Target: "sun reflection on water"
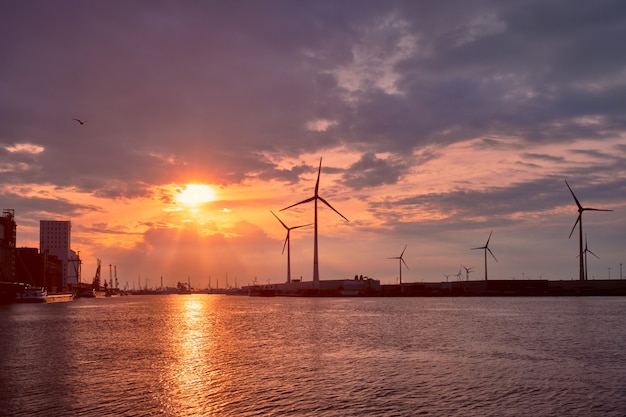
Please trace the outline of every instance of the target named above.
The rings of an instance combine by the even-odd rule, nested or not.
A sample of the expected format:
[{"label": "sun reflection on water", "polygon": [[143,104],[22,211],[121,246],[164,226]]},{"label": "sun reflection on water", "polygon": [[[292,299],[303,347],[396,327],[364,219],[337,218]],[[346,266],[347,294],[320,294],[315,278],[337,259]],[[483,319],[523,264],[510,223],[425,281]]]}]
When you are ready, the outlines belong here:
[{"label": "sun reflection on water", "polygon": [[162,377],[162,383],[166,394],[161,400],[165,412],[172,415],[205,415],[207,411],[206,399],[210,394],[215,372],[211,355],[215,337],[213,333],[214,321],[212,317],[211,298],[204,295],[181,295],[172,297],[174,305],[172,311],[170,334],[168,346],[168,359],[167,366]]}]

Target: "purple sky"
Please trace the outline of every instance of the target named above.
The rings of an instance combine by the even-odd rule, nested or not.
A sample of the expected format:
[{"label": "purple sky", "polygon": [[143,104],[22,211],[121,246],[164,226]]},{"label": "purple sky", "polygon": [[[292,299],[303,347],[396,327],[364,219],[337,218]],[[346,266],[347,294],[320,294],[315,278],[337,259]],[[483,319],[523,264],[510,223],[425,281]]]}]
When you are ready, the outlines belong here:
[{"label": "purple sky", "polygon": [[[482,252],[469,249],[483,245],[493,229],[490,245],[499,262],[489,259],[489,278],[525,278],[569,279],[578,277],[578,233],[567,239],[578,214],[565,178],[584,206],[614,210],[583,213],[589,248],[601,259],[589,258],[589,277],[619,279],[620,263],[626,262],[626,5],[623,1],[271,1],[24,1],[0,2],[0,179],[2,208],[15,209],[19,246],[37,247],[39,219],[72,220],[73,248],[82,252],[84,280],[91,281],[97,258],[116,266],[121,282],[135,283],[139,276],[157,285],[160,275],[170,286],[189,277],[197,287],[221,283],[283,282],[286,275],[286,255],[281,254],[285,231],[269,211],[274,210],[288,226],[312,223],[312,205],[278,212],[282,208],[312,196],[320,157],[324,157],[319,193],[351,221],[347,223],[329,209],[320,208],[320,278],[350,278],[359,273],[393,284],[398,276],[398,256],[406,244],[404,281],[441,281],[464,265],[474,267],[471,279],[484,277]],[[312,272],[312,227],[292,231],[292,275],[310,280]],[[215,201],[190,206],[175,198],[190,183],[207,184],[215,190]],[[88,120],[81,126],[73,118]]]}]

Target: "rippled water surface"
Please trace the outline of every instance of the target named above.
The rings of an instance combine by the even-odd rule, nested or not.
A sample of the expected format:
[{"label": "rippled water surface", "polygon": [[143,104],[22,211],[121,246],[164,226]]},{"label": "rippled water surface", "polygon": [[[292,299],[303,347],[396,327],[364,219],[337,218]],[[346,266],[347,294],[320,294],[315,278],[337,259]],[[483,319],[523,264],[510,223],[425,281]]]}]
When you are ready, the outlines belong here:
[{"label": "rippled water surface", "polygon": [[70,303],[0,306],[0,416],[263,416],[267,415],[322,416],[626,416],[626,298],[297,298],[262,298],[215,295],[172,295],[168,296],[134,296],[106,299],[81,299]]}]

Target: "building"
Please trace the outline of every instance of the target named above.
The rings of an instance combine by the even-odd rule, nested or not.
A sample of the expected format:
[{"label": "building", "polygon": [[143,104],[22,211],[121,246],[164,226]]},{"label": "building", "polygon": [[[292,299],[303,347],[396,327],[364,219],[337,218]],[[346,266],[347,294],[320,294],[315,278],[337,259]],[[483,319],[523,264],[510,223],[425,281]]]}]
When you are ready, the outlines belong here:
[{"label": "building", "polygon": [[79,267],[80,262],[76,253],[71,250],[71,221],[40,220],[40,253],[46,256],[54,256],[62,262],[62,287],[68,289],[78,284],[79,280]]},{"label": "building", "polygon": [[4,209],[2,216],[0,219],[0,281],[9,282],[15,281],[16,269],[16,256],[15,252],[16,244],[16,232],[17,226],[15,220],[13,209]]},{"label": "building", "polygon": [[63,287],[63,263],[55,256],[42,254],[38,252],[38,248],[16,248],[16,255],[17,262],[16,273],[16,281],[38,287],[45,287],[52,293],[60,292]]}]

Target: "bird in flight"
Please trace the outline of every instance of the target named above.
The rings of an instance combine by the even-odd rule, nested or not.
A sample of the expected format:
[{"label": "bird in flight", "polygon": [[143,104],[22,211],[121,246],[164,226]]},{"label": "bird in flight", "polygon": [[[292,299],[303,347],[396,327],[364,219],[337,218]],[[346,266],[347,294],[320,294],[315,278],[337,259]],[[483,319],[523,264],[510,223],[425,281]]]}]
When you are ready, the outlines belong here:
[{"label": "bird in flight", "polygon": [[87,122],[85,119],[85,121],[75,118],[72,119],[76,121],[81,125],[83,125]]}]

